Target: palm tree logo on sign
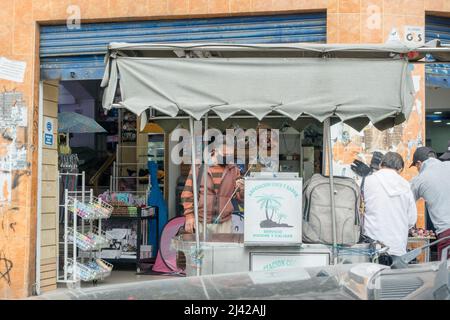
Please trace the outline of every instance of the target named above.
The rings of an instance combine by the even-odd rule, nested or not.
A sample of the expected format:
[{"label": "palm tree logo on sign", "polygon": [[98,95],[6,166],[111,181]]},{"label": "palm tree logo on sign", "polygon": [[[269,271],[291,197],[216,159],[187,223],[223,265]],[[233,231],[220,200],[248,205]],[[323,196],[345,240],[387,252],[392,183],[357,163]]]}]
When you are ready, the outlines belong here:
[{"label": "palm tree logo on sign", "polygon": [[261,221],[260,226],[262,228],[290,228],[294,227],[284,223],[280,223],[287,218],[287,214],[281,211],[282,207],[282,202],[283,198],[279,196],[264,194],[266,195],[262,195],[255,197],[258,199],[257,202],[260,206],[260,209],[264,210],[265,214],[265,220]]}]

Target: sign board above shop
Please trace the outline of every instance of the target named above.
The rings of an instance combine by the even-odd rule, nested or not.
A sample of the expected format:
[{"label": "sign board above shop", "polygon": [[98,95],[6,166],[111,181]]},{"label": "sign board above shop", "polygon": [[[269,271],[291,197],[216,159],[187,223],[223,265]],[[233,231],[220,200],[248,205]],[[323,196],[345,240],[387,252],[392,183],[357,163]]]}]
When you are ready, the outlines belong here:
[{"label": "sign board above shop", "polygon": [[276,173],[269,175],[254,176],[246,179],[245,184],[245,198],[244,241],[245,245],[266,245],[270,246],[291,245],[300,245],[302,241],[302,179],[297,177],[287,177],[283,175],[278,176]]},{"label": "sign board above shop", "polygon": [[417,46],[421,46],[425,44],[425,28],[422,26],[405,26],[404,35],[404,41],[407,45],[412,47]]}]

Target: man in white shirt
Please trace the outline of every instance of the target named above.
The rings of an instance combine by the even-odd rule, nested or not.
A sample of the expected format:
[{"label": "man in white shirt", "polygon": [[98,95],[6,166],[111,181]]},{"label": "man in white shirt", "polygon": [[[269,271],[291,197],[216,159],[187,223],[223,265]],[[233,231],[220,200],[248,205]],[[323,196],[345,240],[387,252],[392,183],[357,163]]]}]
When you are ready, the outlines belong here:
[{"label": "man in white shirt", "polygon": [[377,240],[389,247],[388,253],[391,255],[393,261],[399,261],[398,257],[406,253],[409,229],[415,225],[417,220],[417,214],[416,203],[408,181],[399,175],[404,168],[404,162],[402,158],[398,153],[393,152],[389,152],[383,157],[380,170],[366,178],[364,189],[365,212],[364,229],[364,234],[372,239]]}]

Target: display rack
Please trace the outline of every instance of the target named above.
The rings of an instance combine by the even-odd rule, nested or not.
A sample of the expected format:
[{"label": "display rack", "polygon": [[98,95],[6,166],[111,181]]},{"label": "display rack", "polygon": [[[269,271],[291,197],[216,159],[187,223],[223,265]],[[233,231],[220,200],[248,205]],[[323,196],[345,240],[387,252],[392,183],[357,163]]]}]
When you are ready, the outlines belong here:
[{"label": "display rack", "polygon": [[[153,219],[156,220],[156,225],[159,225],[157,207],[144,207],[146,208],[136,207],[136,215],[113,214],[111,215],[108,222],[111,224],[123,222],[129,225],[136,224],[136,250],[134,259],[117,257],[118,258],[103,258],[107,261],[117,264],[125,264],[134,263],[136,266],[136,272],[140,274],[144,263],[150,263],[154,260],[149,257],[143,257],[141,247],[149,245],[149,221]],[[131,206],[125,206],[115,205],[114,210],[125,208],[129,208]],[[158,228],[156,228],[157,249],[159,246],[159,237]]]},{"label": "display rack", "polygon": [[59,243],[63,248],[63,252],[62,271],[60,265],[60,251],[57,249],[57,282],[67,284],[68,286],[79,287],[81,281],[94,281],[101,280],[110,275],[113,268],[112,264],[97,257],[95,253],[109,246],[110,240],[105,232],[102,231],[102,220],[109,218],[112,212],[112,206],[93,196],[93,190],[86,191],[85,184],[85,172],[79,173],[60,173],[60,179],[69,175],[74,177],[77,182],[81,176],[81,188],[76,187],[74,191],[64,190],[64,196],[63,201],[60,205],[63,213],[63,237]]}]

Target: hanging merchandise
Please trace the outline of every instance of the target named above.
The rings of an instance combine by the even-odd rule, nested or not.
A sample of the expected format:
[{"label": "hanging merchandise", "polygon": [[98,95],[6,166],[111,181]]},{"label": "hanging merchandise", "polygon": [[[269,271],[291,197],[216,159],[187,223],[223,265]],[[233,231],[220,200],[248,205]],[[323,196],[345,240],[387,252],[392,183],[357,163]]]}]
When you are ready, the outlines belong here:
[{"label": "hanging merchandise", "polygon": [[58,153],[61,155],[70,155],[72,152],[69,143],[69,133],[59,133],[58,138]]},{"label": "hanging merchandise", "polygon": [[[68,190],[70,193],[78,191],[79,178],[78,180],[79,172],[78,168],[79,164],[79,159],[77,154],[62,154],[60,153],[58,157],[59,181],[59,191],[60,189],[59,198],[63,201],[64,197],[64,190]],[[63,207],[62,209],[63,202],[60,203],[60,223],[63,223]]]},{"label": "hanging merchandise", "polygon": [[78,171],[79,159],[77,154],[60,154],[59,157],[59,167],[60,171],[69,172],[71,172]]}]

